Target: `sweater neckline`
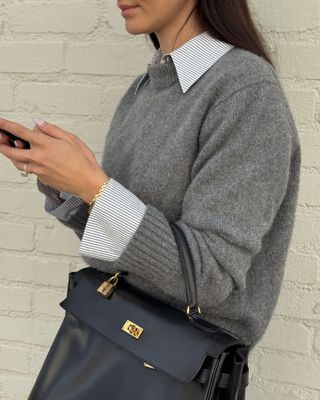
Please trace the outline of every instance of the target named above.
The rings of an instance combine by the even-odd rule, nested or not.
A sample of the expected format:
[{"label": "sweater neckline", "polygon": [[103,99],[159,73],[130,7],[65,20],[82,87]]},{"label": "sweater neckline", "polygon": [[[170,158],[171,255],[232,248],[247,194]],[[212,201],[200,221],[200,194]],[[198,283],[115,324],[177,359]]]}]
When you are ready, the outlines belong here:
[{"label": "sweater neckline", "polygon": [[151,86],[157,88],[161,88],[169,86],[173,84],[178,81],[178,77],[176,69],[173,61],[171,57],[168,57],[164,63],[157,62],[159,63],[148,64],[147,68],[147,72],[149,77],[150,83]]}]

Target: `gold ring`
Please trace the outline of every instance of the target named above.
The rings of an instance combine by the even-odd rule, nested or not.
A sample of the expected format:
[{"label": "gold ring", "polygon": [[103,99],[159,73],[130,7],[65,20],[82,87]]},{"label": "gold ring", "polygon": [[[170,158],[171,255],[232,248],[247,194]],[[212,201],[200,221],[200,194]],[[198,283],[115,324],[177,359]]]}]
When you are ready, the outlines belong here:
[{"label": "gold ring", "polygon": [[29,163],[25,163],[24,166],[24,172],[21,172],[21,175],[24,177],[28,177],[31,172],[28,172],[28,167]]}]

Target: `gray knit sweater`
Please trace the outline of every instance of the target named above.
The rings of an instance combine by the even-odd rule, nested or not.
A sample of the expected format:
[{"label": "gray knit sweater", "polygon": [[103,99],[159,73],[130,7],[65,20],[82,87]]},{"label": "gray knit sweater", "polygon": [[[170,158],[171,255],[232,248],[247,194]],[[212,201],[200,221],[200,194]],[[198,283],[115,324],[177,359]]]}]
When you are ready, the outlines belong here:
[{"label": "gray knit sweater", "polygon": [[[253,347],[261,338],[269,323],[278,299],[295,218],[299,183],[301,153],[297,130],[282,87],[272,67],[262,58],[244,49],[234,47],[216,62],[186,93],[182,94],[173,62],[148,65],[148,77],[135,96],[135,87],[143,75],[137,76],[120,101],[113,117],[105,143],[102,166],[106,173],[136,195],[147,207],[141,223],[120,257],[114,262],[83,256],[87,264],[102,271],[113,272],[120,270],[130,271],[126,279],[146,292],[182,310],[186,308],[186,293],[177,246],[168,221],[176,221],[185,233],[194,262],[199,304],[204,318],[236,334]],[[88,205],[82,202],[62,223],[72,228],[81,239],[88,217]]]}]

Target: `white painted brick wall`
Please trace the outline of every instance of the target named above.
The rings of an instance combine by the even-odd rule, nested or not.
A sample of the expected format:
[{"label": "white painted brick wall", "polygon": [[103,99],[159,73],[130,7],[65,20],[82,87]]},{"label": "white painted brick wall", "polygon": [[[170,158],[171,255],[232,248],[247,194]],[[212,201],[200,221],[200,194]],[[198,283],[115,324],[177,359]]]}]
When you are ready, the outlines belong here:
[{"label": "white painted brick wall", "polygon": [[[114,0],[23,1],[13,0],[2,0],[0,11],[0,116],[32,127],[31,117],[40,116],[75,133],[90,146],[100,160],[105,136],[117,103],[135,76],[144,71],[152,53],[152,45],[147,45],[143,35],[129,35]],[[320,400],[320,134],[320,0],[251,0],[250,4],[258,24],[274,54],[279,76],[282,82],[297,124],[302,146],[302,175],[296,224],[287,262],[283,286],[274,315],[266,333],[251,356],[251,382],[248,391],[248,400]],[[81,269],[85,265],[78,253],[80,241],[72,231],[61,225],[43,210],[44,196],[37,191],[35,177],[23,178],[6,158],[0,156],[0,257],[0,400],[19,400],[26,399],[64,315],[58,303],[65,297],[68,272]]]},{"label": "white painted brick wall", "polygon": [[43,41],[35,42],[35,40],[26,41],[26,40],[17,41],[13,40],[0,43],[0,52],[1,56],[0,71],[2,73],[31,73],[62,72],[63,68],[63,43],[56,41],[45,42]]}]

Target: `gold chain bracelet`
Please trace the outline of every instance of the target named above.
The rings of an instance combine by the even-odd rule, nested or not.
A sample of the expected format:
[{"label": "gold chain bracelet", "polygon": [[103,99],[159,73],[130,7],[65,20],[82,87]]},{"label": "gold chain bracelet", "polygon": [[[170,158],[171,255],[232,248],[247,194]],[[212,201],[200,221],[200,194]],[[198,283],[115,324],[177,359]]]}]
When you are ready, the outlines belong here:
[{"label": "gold chain bracelet", "polygon": [[89,204],[89,206],[88,213],[90,214],[93,207],[96,201],[103,191],[108,183],[110,179],[110,177],[107,177],[106,181],[104,182],[100,188],[99,192],[96,194],[95,195],[93,199]]}]

